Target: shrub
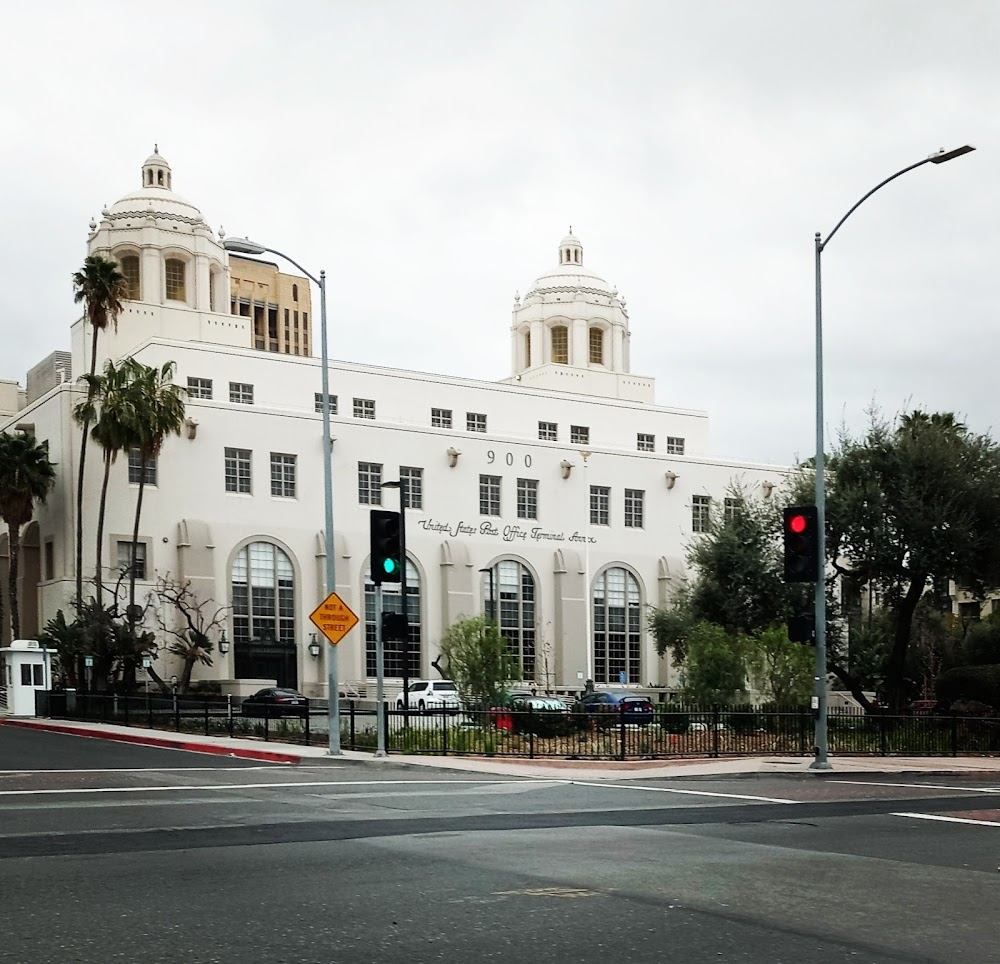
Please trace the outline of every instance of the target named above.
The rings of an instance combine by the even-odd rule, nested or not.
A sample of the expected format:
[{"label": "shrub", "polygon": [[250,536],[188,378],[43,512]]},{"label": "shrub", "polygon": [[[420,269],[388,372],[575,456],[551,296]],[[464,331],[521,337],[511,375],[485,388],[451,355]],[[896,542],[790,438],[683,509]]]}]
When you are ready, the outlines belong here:
[{"label": "shrub", "polygon": [[1000,707],[1000,663],[989,665],[956,667],[941,674],[936,681],[936,692],[939,699],[951,703],[962,701],[974,701],[985,704],[993,708]]},{"label": "shrub", "polygon": [[660,726],[665,732],[675,734],[683,734],[689,731],[690,715],[685,709],[684,704],[669,702],[656,705],[656,719]]}]

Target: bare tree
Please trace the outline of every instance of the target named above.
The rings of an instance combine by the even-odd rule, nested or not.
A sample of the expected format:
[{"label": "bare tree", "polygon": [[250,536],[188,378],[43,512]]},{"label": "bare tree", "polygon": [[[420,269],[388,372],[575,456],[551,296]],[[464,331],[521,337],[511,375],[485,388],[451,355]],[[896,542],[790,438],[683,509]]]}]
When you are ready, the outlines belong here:
[{"label": "bare tree", "polygon": [[[158,577],[153,593],[161,604],[156,610],[158,623],[162,631],[172,638],[166,648],[172,654],[181,658],[184,664],[177,691],[182,694],[187,692],[190,686],[192,672],[196,663],[211,667],[214,644],[209,636],[215,631],[224,628],[230,607],[217,605],[213,599],[200,599],[191,587],[190,581],[180,581],[171,577],[170,572]],[[179,618],[170,620],[164,611],[166,607],[171,607]]]}]

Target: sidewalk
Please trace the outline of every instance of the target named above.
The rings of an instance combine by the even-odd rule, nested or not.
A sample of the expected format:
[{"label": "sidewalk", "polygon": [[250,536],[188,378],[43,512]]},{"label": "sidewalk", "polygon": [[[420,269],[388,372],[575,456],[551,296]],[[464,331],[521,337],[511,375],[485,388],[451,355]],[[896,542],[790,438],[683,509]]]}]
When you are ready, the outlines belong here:
[{"label": "sidewalk", "polygon": [[718,759],[690,758],[622,762],[554,759],[504,759],[477,757],[404,755],[398,753],[378,760],[369,752],[344,750],[341,757],[331,757],[325,747],[175,733],[111,724],[0,717],[0,724],[136,744],[287,764],[349,763],[355,765],[419,767],[541,779],[607,781],[633,779],[730,778],[783,775],[812,776],[858,774],[887,774],[922,776],[965,773],[995,774],[1000,782],[1000,757],[832,757],[830,771],[810,770],[811,757],[730,757]]}]

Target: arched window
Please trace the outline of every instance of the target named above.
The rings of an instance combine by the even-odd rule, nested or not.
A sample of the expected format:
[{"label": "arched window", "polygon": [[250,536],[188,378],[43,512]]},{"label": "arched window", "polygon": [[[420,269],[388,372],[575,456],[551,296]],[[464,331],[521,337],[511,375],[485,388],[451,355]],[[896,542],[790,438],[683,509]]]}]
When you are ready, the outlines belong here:
[{"label": "arched window", "polygon": [[[411,561],[407,559],[407,615],[410,633],[408,644],[408,666],[410,679],[421,677],[421,600],[419,572]],[[365,591],[366,674],[373,679],[377,674],[375,588],[370,579],[370,570],[365,569]],[[385,641],[384,645],[384,674],[386,678],[402,678],[404,643],[396,641]],[[402,602],[399,584],[382,584],[382,607],[384,612],[402,612]]]},{"label": "arched window", "polygon": [[130,300],[141,300],[140,267],[140,260],[138,256],[133,254],[125,255],[120,258],[120,269],[126,280],[128,288],[128,293],[127,298]]},{"label": "arched window", "polygon": [[483,608],[488,618],[497,620],[501,633],[506,640],[508,651],[517,661],[519,668],[519,680],[526,681],[535,681],[535,581],[527,567],[515,560],[501,560],[483,575],[482,590]]},{"label": "arched window", "polygon": [[530,331],[523,334],[524,352],[524,367],[531,367],[531,346]]},{"label": "arched window", "polygon": [[639,585],[634,576],[623,568],[608,568],[600,573],[594,581],[592,597],[593,614],[594,681],[598,683],[619,683],[622,671],[626,673],[626,683],[637,684],[641,677],[641,605]]},{"label": "arched window", "polygon": [[246,643],[253,639],[264,639],[271,637],[280,641],[295,643],[294,571],[291,560],[280,548],[271,543],[257,542],[243,547],[234,558],[231,575],[231,595],[233,611],[233,633],[235,643]]},{"label": "arched window", "polygon": [[598,327],[591,327],[589,330],[589,360],[591,364],[603,364],[603,331]]},{"label": "arched window", "polygon": [[293,301],[298,302],[299,299],[298,294],[298,288],[297,284],[292,284],[292,295]]},{"label": "arched window", "polygon": [[166,299],[177,301],[186,301],[186,266],[184,261],[176,258],[166,258],[165,265]]},{"label": "arched window", "polygon": [[568,329],[564,326],[556,326],[551,329],[551,361],[558,364],[568,364]]}]

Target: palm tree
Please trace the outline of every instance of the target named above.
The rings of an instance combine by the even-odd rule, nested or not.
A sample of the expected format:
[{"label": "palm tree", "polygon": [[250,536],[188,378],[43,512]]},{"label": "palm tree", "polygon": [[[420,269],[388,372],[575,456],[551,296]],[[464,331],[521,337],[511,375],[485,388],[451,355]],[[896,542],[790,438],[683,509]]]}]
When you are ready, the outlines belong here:
[{"label": "palm tree", "polygon": [[[85,319],[93,329],[90,375],[96,375],[98,334],[111,322],[117,332],[117,320],[123,309],[122,301],[129,299],[129,288],[127,280],[120,270],[117,262],[99,255],[86,256],[82,269],[73,274],[74,302],[84,302],[86,306]],[[79,612],[83,603],[82,543],[83,539],[83,487],[89,428],[89,421],[84,421],[83,426],[77,485],[76,514],[76,607]]]},{"label": "palm tree", "polygon": [[35,502],[44,502],[55,481],[55,469],[48,457],[48,446],[38,442],[34,435],[22,431],[15,434],[0,434],[0,517],[8,524],[10,557],[9,576],[9,594],[11,623],[14,639],[20,638],[20,614],[17,590],[21,528],[32,519]]},{"label": "palm tree", "polygon": [[140,460],[139,488],[136,501],[129,578],[129,625],[131,630],[134,623],[136,569],[135,564],[147,466],[159,453],[166,438],[171,434],[180,435],[184,423],[185,405],[184,398],[185,390],[172,382],[176,363],[167,361],[159,370],[128,358],[122,365],[129,369],[130,384],[127,391],[132,400],[128,421],[130,432],[131,445],[139,450]]},{"label": "palm tree", "polygon": [[127,362],[117,367],[109,358],[101,375],[89,374],[82,376],[88,387],[87,398],[74,408],[74,418],[82,425],[94,424],[90,436],[102,446],[104,469],[99,506],[96,542],[95,583],[97,603],[103,607],[103,541],[107,494],[111,468],[118,456],[132,441],[130,423],[134,418],[132,401],[128,391],[131,369]]}]

